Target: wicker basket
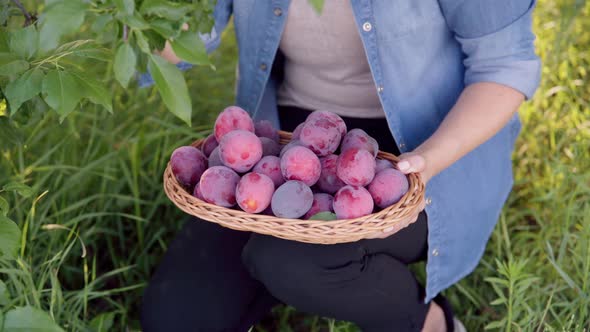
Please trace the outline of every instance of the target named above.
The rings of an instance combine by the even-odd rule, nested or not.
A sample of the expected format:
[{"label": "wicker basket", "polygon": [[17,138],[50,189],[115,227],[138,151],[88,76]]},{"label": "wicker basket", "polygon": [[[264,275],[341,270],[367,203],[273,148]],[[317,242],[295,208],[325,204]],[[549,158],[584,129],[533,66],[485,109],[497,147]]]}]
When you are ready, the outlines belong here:
[{"label": "wicker basket", "polygon": [[[186,213],[200,218],[235,230],[255,232],[295,241],[319,244],[333,244],[357,241],[371,235],[391,227],[396,231],[404,228],[412,222],[403,221],[406,217],[414,213],[423,203],[425,186],[416,173],[408,176],[410,190],[396,203],[376,213],[358,218],[330,221],[290,219],[285,219],[259,214],[252,214],[207,203],[191,195],[176,181],[169,163],[164,173],[164,188],[167,195],[174,204]],[[396,163],[397,157],[389,153],[379,152],[377,157]],[[280,131],[281,145],[290,142],[291,133]],[[198,147],[202,144],[203,140],[194,141],[193,146]]]}]

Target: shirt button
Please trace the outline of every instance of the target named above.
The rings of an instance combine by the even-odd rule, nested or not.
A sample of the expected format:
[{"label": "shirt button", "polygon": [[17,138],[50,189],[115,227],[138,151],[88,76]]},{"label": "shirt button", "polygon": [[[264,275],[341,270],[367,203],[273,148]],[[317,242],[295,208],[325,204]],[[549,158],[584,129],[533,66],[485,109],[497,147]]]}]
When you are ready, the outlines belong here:
[{"label": "shirt button", "polygon": [[435,248],[435,249],[432,250],[432,255],[434,256],[438,256],[439,254],[439,250]]},{"label": "shirt button", "polygon": [[365,32],[368,32],[372,30],[372,24],[369,22],[365,22],[362,27]]},{"label": "shirt button", "polygon": [[400,143],[399,146],[400,148],[404,148],[405,146],[405,144],[404,143]]},{"label": "shirt button", "polygon": [[277,7],[278,8],[274,8],[273,12],[275,16],[281,16],[282,14],[282,9]]},{"label": "shirt button", "polygon": [[382,93],[384,89],[383,86],[379,85],[377,89],[378,93]]},{"label": "shirt button", "polygon": [[428,205],[430,205],[432,202],[431,198],[429,197],[428,196],[425,200],[425,204]]},{"label": "shirt button", "polygon": [[260,64],[259,68],[261,69],[259,70],[265,71],[267,69],[267,65],[265,63],[261,63],[263,64]]}]

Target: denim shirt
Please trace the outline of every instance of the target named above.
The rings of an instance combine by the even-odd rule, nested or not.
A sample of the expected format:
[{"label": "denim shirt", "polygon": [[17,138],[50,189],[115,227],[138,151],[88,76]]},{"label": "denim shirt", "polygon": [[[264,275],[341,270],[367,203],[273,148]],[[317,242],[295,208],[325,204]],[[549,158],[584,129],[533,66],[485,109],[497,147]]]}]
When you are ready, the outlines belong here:
[{"label": "denim shirt", "polygon": [[[540,61],[534,50],[531,21],[535,0],[351,0],[355,21],[362,40],[375,84],[390,129],[401,152],[411,151],[432,135],[458,98],[465,86],[478,82],[494,82],[514,88],[530,98],[538,86],[540,78]],[[521,126],[517,114],[497,134],[430,180],[426,189],[426,211],[428,218],[428,244],[426,302],[470,273],[477,265],[513,184],[511,154]],[[215,25],[212,33],[202,36],[209,52],[219,45],[221,32],[233,14],[239,53],[239,65],[236,103],[252,114],[255,119],[268,119],[278,125],[276,93],[281,77],[279,43],[289,8],[289,0],[219,0],[214,11]]]}]

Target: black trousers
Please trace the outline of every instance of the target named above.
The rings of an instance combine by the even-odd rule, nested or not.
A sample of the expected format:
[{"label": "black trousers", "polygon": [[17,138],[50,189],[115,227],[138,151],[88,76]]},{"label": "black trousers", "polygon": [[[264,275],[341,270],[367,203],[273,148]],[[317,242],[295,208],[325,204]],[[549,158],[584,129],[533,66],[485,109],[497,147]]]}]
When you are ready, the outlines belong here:
[{"label": "black trousers", "polygon": [[[268,236],[231,230],[202,220],[189,220],[173,241],[145,291],[142,303],[141,323],[144,332],[161,331],[246,331],[265,316],[274,305],[283,302],[301,311],[353,322],[366,332],[421,331],[429,306],[423,303],[424,292],[407,265],[425,259],[427,251],[427,221],[425,213],[421,213],[418,220],[408,227],[385,239],[373,239],[334,245],[316,245],[284,240]],[[361,128],[379,141],[381,149],[398,153],[395,144],[384,119],[372,120],[344,118],[350,128]],[[307,111],[290,107],[280,107],[281,128],[292,131],[308,115]]]}]

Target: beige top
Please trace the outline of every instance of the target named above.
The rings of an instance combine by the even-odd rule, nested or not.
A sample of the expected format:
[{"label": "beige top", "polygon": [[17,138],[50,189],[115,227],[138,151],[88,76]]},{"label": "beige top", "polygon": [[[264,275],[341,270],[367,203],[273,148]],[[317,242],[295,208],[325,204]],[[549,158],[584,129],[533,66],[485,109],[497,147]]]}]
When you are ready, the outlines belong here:
[{"label": "beige top", "polygon": [[287,20],[279,47],[285,56],[284,80],[278,92],[278,104],[299,107],[312,110],[328,110],[343,116],[370,118],[385,117],[381,106],[360,36],[356,27],[349,0],[325,0],[321,17],[311,6],[308,0],[292,0],[288,12]]}]

